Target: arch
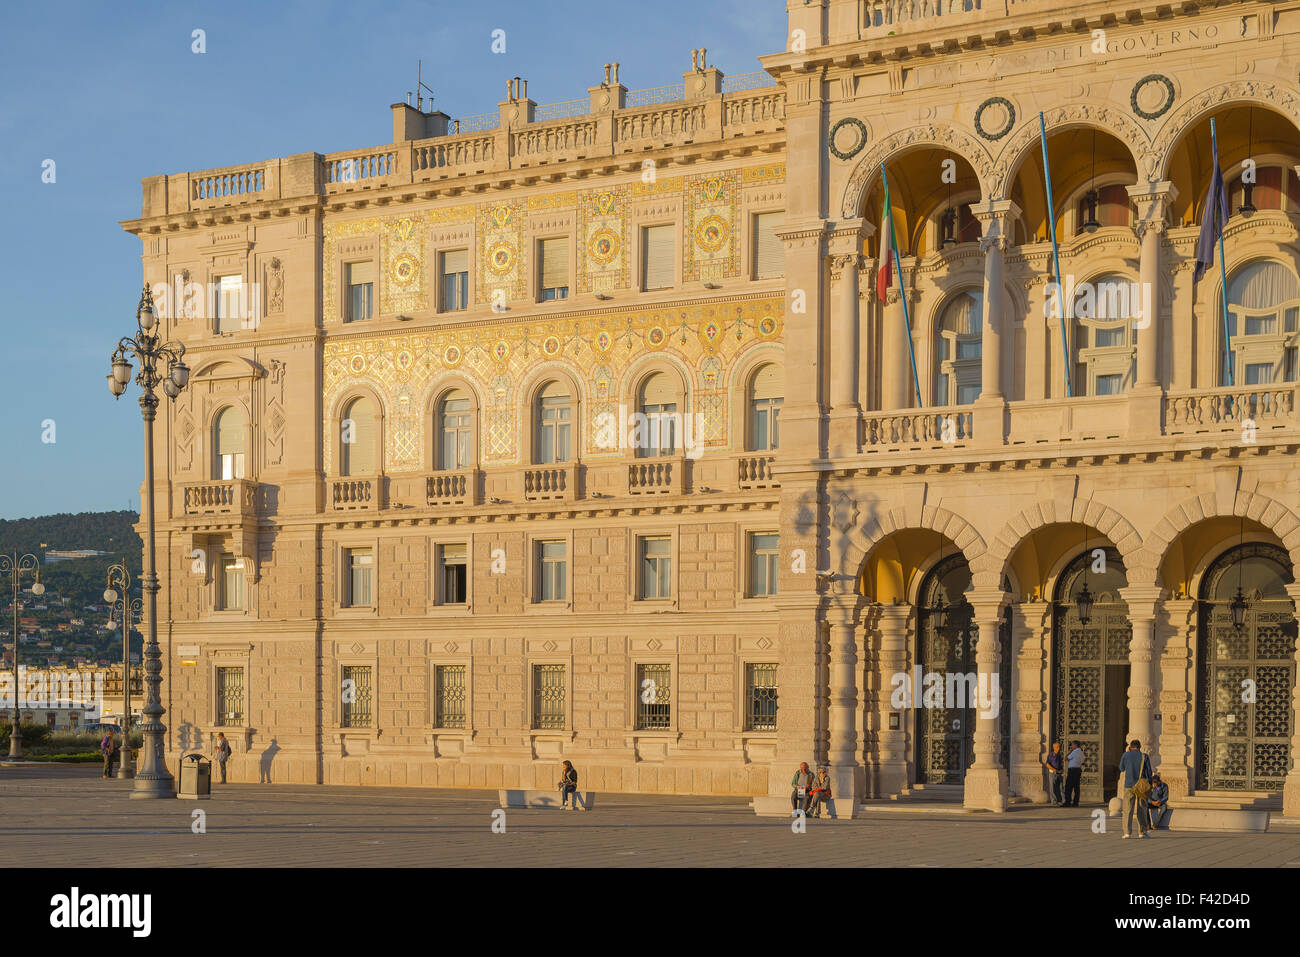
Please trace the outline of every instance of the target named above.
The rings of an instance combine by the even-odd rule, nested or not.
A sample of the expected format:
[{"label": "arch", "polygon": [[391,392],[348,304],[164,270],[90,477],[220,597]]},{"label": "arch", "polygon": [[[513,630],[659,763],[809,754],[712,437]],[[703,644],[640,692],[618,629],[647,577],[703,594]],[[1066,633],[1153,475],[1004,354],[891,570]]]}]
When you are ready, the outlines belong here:
[{"label": "arch", "polygon": [[209,432],[211,447],[211,467],[213,480],[241,479],[251,474],[251,430],[247,410],[238,402],[229,402],[216,409],[210,419]]},{"label": "arch", "polygon": [[949,151],[966,160],[975,172],[983,195],[988,195],[993,167],[991,155],[977,138],[963,130],[943,124],[910,128],[893,134],[873,145],[856,165],[845,186],[841,204],[841,213],[844,218],[854,219],[862,216],[862,208],[870,189],[878,175],[881,163],[899,154],[928,146]]},{"label": "arch", "polygon": [[675,359],[661,355],[650,355],[642,358],[631,366],[623,375],[619,391],[621,401],[631,409],[638,409],[641,396],[641,392],[647,380],[657,374],[669,375],[681,398],[683,408],[678,411],[685,412],[691,395],[691,379],[688,371]]},{"label": "arch", "polygon": [[582,443],[585,431],[583,427],[584,398],[580,383],[580,375],[566,363],[550,362],[536,370],[522,385],[519,393],[524,399],[519,405],[519,411],[523,418],[522,429],[525,445],[522,459],[525,464],[537,464],[540,451],[539,441],[540,427],[540,403],[544,392],[554,383],[564,390],[570,398],[568,462],[579,460],[583,450]]},{"label": "arch", "polygon": [[[1210,518],[1223,517],[1245,517],[1271,531],[1282,543],[1283,547],[1290,555],[1293,566],[1300,567],[1300,522],[1291,509],[1274,499],[1257,491],[1231,488],[1190,497],[1169,510],[1148,535],[1141,560],[1144,567],[1149,567],[1158,572],[1170,547],[1180,534],[1195,524]],[[1152,582],[1166,584],[1153,577]]]},{"label": "arch", "polygon": [[731,447],[736,450],[752,450],[753,442],[750,401],[755,377],[768,366],[775,366],[783,384],[785,379],[784,348],[778,345],[766,343],[757,348],[747,350],[738,361],[733,363],[729,383],[729,390],[731,405],[730,426],[732,430]]},{"label": "arch", "polygon": [[1052,524],[1074,524],[1088,527],[1109,539],[1121,556],[1128,572],[1130,585],[1155,581],[1156,568],[1143,563],[1141,553],[1142,539],[1132,524],[1114,509],[1100,502],[1075,498],[1041,501],[1023,510],[1006,524],[980,562],[971,565],[981,588],[996,588],[1002,582],[1011,558],[1019,545],[1035,530]]},{"label": "arch", "polygon": [[480,389],[476,383],[463,375],[457,373],[441,376],[425,389],[423,399],[424,445],[423,454],[426,470],[435,470],[447,467],[442,464],[437,446],[440,440],[440,415],[442,404],[451,392],[462,391],[469,400],[469,413],[471,417],[470,468],[481,462],[482,402]]},{"label": "arch", "polygon": [[[937,506],[905,505],[885,511],[872,510],[866,522],[860,525],[855,524],[845,532],[845,559],[842,567],[855,569],[855,581],[861,582],[868,562],[876,548],[892,535],[910,530],[934,532],[948,539],[964,555],[974,574],[978,561],[986,554],[986,544],[979,532],[961,517],[946,509]],[[831,508],[833,516],[838,506],[832,496]]]},{"label": "arch", "polygon": [[387,414],[381,390],[368,384],[350,382],[347,387],[339,392],[333,402],[327,426],[332,474],[343,475],[344,460],[340,432],[346,411],[355,400],[365,397],[374,403],[374,416],[376,428],[374,458],[377,472],[382,473],[384,466],[384,432]]},{"label": "arch", "polygon": [[[1146,166],[1148,179],[1154,181],[1159,178],[1151,175],[1150,142],[1148,135],[1132,118],[1116,107],[1105,105],[1099,106],[1085,103],[1062,106],[1044,112],[1044,122],[1049,138],[1053,133],[1079,127],[1093,128],[1111,135],[1127,147],[1140,182]],[[1035,152],[1041,153],[1041,134],[1037,116],[1027,119],[1011,137],[998,155],[989,176],[989,191],[985,194],[997,201],[1010,199],[1011,188],[1024,162]]]},{"label": "arch", "polygon": [[1285,88],[1264,80],[1251,79],[1229,81],[1210,88],[1186,100],[1170,113],[1152,139],[1150,157],[1153,167],[1147,178],[1153,182],[1166,179],[1170,176],[1169,165],[1174,155],[1174,147],[1206,116],[1216,108],[1239,103],[1258,105],[1280,114],[1300,130],[1300,97]]}]

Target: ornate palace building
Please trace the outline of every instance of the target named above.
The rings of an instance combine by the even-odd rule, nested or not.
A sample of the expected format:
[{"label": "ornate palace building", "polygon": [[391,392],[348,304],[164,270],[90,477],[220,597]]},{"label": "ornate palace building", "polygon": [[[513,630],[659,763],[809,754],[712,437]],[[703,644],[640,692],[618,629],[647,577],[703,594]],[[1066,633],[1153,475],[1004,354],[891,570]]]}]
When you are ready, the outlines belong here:
[{"label": "ornate palace building", "polygon": [[[842,814],[861,801],[939,791],[986,810],[1046,798],[1042,760],[1052,739],[1083,744],[1085,802],[1111,795],[1123,740],[1139,737],[1179,801],[1300,809],[1296,719],[1297,371],[1300,346],[1300,4],[1237,0],[1140,4],[1046,0],[788,0],[788,49],[761,58],[763,73],[727,78],[697,50],[681,85],[629,93],[612,64],[584,99],[538,107],[517,78],[494,114],[455,120],[417,104],[394,105],[391,145],[144,179],[142,216],[123,225],[143,241],[144,275],[190,359],[192,385],[165,409],[157,442],[164,695],[170,762],[226,732],[233,780],[552,788],[559,758],[573,759],[592,790],[753,795],[779,808],[798,761],[829,764]],[[1194,263],[1213,171],[1211,120],[1231,208],[1220,256],[1201,276]],[[878,277],[894,234],[902,266]]]}]

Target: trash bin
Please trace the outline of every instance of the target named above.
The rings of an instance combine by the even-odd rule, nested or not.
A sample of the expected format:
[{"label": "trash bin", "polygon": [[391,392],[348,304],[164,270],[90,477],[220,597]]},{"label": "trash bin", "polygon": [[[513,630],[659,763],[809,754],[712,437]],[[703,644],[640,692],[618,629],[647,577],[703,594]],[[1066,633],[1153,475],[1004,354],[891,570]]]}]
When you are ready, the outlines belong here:
[{"label": "trash bin", "polygon": [[208,799],[211,795],[211,761],[199,753],[192,753],[182,757],[179,769],[180,774],[177,798]]}]

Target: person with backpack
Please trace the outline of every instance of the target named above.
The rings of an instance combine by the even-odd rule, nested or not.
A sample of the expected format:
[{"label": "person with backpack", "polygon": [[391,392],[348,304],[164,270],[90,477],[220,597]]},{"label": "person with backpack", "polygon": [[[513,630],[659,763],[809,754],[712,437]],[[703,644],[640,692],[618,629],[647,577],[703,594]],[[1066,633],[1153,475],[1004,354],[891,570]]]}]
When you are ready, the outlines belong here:
[{"label": "person with backpack", "polygon": [[1152,773],[1149,759],[1140,749],[1140,741],[1134,738],[1119,762],[1119,795],[1121,802],[1121,817],[1123,824],[1123,839],[1131,837],[1132,819],[1136,813],[1140,838],[1146,837],[1150,829],[1147,804],[1151,788]]},{"label": "person with backpack", "polygon": [[219,732],[217,736],[214,752],[214,756],[219,766],[220,772],[220,783],[226,783],[226,763],[232,752],[230,745],[225,737],[224,733]]},{"label": "person with backpack", "polygon": [[562,778],[559,783],[562,799],[562,809],[569,810],[569,796],[572,795],[572,809],[578,809],[579,801],[577,795],[578,775],[570,760],[563,761]]},{"label": "person with backpack", "polygon": [[104,759],[103,778],[110,778],[113,773],[113,766],[120,756],[120,751],[117,745],[113,734],[109,730],[100,743],[100,749]]}]

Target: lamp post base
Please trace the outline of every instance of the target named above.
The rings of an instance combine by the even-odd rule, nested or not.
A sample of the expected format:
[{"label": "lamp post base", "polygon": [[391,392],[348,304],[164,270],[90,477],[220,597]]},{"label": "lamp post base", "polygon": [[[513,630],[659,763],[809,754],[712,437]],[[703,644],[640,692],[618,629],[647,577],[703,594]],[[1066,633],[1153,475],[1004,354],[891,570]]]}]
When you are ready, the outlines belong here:
[{"label": "lamp post base", "polygon": [[135,771],[128,761],[124,761],[120,763],[116,776],[118,780],[128,779],[133,779],[135,776]]},{"label": "lamp post base", "polygon": [[161,775],[155,774],[145,777],[146,772],[135,775],[135,785],[130,794],[131,799],[148,799],[153,798],[174,799],[176,795],[173,778],[168,772]]},{"label": "lamp post base", "polygon": [[14,733],[11,735],[10,748],[6,761],[14,762],[24,760],[24,757],[21,733],[18,733],[16,727]]}]

